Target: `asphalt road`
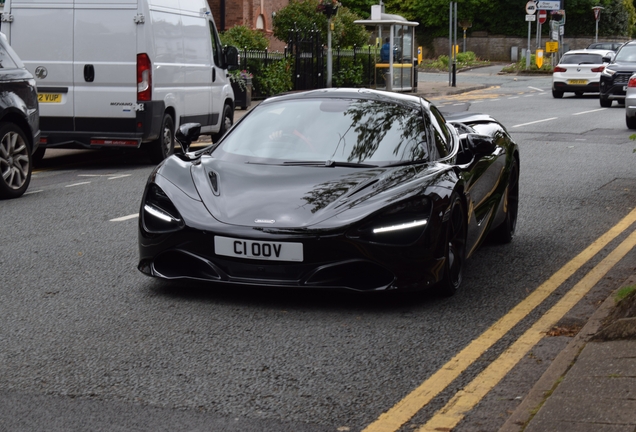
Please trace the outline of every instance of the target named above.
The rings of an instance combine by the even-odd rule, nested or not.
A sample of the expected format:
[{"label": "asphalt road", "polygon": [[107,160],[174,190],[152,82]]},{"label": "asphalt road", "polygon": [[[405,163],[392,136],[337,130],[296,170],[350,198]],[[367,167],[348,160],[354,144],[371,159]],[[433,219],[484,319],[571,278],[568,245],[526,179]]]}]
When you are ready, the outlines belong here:
[{"label": "asphalt road", "polygon": [[[629,138],[622,108],[601,109],[595,97],[552,99],[549,77],[501,77],[488,68],[459,74],[458,78],[492,85],[491,89],[432,100],[446,111],[467,110],[490,113],[504,123],[521,148],[521,197],[517,237],[509,246],[486,244],[467,264],[462,292],[448,300],[426,292],[415,295],[359,295],[337,292],[273,291],[269,289],[232,289],[177,283],[169,284],[147,278],[136,270],[136,217],[144,184],[152,167],[138,154],[50,151],[43,167],[34,176],[27,196],[0,205],[0,431],[114,431],[209,430],[244,431],[356,431],[364,429],[413,390],[634,208],[636,185],[634,143]],[[544,339],[459,425],[457,430],[495,430],[568,339],[558,336]],[[551,296],[398,430],[412,430],[427,421],[608,253],[624,235],[587,262]],[[567,315],[563,324],[579,326],[622,278],[634,272],[635,255],[632,251]]]}]

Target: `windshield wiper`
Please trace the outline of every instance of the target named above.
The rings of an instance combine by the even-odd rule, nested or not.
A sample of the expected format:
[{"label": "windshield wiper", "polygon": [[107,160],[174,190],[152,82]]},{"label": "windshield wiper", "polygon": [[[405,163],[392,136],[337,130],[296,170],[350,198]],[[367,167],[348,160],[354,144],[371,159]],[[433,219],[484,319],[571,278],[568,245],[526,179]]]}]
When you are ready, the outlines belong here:
[{"label": "windshield wiper", "polygon": [[335,167],[343,167],[366,168],[373,168],[379,165],[363,164],[361,163],[343,162],[329,160],[327,161],[289,161],[283,162],[283,165],[296,166],[312,166]]},{"label": "windshield wiper", "polygon": [[412,165],[423,164],[429,162],[426,160],[418,160],[414,161],[402,161],[389,164],[385,165],[382,166],[386,167],[392,167],[407,166]]}]

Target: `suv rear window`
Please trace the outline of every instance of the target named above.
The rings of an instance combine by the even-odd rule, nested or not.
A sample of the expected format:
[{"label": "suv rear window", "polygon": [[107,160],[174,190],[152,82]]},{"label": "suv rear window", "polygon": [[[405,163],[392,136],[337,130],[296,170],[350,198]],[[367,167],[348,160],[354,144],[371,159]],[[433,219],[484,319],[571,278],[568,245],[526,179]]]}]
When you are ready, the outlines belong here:
[{"label": "suv rear window", "polygon": [[602,56],[597,54],[564,54],[559,64],[603,64]]}]

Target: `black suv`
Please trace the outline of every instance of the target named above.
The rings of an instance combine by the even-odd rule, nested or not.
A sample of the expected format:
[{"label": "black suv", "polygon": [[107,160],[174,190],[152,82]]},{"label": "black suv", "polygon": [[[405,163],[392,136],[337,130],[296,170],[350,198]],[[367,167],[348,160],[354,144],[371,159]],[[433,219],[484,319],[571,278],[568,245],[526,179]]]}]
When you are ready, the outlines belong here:
[{"label": "black suv", "polygon": [[605,68],[600,77],[600,105],[603,107],[610,107],[614,99],[620,104],[624,104],[627,85],[632,74],[636,72],[636,41],[631,41],[621,46],[611,62]]},{"label": "black suv", "polygon": [[34,78],[8,43],[4,35],[0,32],[0,199],[20,197],[26,190],[30,182],[33,166],[33,153],[37,150],[40,134],[38,96]]}]

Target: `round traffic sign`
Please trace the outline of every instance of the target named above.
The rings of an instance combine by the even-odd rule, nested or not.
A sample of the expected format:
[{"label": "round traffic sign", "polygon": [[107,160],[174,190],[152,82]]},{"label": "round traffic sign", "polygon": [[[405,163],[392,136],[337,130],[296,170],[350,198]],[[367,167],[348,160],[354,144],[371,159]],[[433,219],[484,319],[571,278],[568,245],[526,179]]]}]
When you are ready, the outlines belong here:
[{"label": "round traffic sign", "polygon": [[530,15],[532,15],[536,13],[537,8],[536,3],[534,0],[531,0],[526,3],[526,13]]},{"label": "round traffic sign", "polygon": [[547,12],[544,10],[539,10],[538,15],[538,20],[540,24],[544,24],[546,22],[547,18]]}]

